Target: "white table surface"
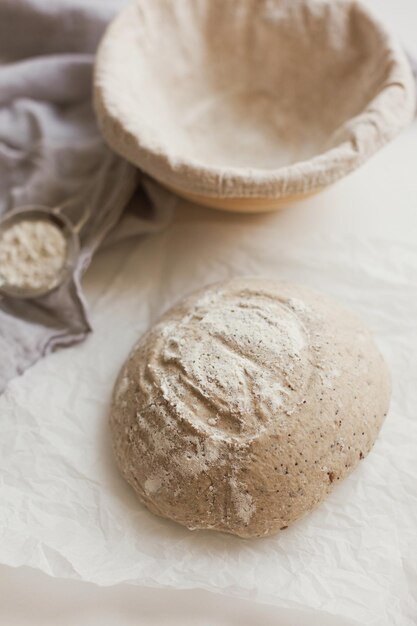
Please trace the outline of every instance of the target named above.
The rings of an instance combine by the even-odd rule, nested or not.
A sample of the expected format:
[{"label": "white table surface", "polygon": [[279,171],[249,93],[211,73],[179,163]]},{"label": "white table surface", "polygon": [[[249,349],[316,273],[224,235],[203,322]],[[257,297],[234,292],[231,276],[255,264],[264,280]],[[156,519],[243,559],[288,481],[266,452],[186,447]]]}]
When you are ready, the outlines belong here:
[{"label": "white table surface", "polygon": [[[107,588],[100,588],[92,584],[51,578],[40,572],[26,568],[15,569],[0,565],[0,624],[7,626],[130,626],[213,625],[244,626],[277,624],[274,607],[217,595],[200,590],[183,591],[147,589],[124,585]],[[405,169],[401,185],[396,185],[395,175],[388,185],[386,197],[387,206],[383,212],[387,215],[394,199],[398,206],[402,201],[410,207],[410,188],[414,194],[412,202],[417,213],[417,184],[415,184],[417,163],[417,123],[391,146],[386,149],[385,164],[391,159],[393,166],[397,163],[399,149],[401,146],[401,161]],[[417,56],[417,0],[367,0],[400,36],[409,52]],[[320,619],[320,623],[309,614],[292,611],[287,611],[285,622],[279,621],[281,626],[349,626],[349,622]],[[101,262],[99,257],[93,272],[99,274],[97,270]]]}]

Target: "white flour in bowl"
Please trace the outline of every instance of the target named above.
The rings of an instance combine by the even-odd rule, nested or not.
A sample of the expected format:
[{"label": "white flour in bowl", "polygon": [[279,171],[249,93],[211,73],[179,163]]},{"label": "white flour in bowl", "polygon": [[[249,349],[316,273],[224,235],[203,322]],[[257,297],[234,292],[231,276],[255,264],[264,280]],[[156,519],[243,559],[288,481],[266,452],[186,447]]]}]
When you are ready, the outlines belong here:
[{"label": "white flour in bowl", "polygon": [[23,289],[35,290],[53,287],[59,280],[59,276],[66,260],[67,248],[65,237],[57,226],[46,220],[25,220],[11,226],[0,235],[0,285],[6,285]]}]

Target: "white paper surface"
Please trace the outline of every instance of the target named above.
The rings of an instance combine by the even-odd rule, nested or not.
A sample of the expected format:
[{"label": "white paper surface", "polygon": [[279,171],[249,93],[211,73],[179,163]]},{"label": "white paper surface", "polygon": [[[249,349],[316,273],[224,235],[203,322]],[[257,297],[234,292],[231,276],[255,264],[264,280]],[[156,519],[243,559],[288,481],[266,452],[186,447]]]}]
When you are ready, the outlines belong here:
[{"label": "white paper surface", "polygon": [[[309,611],[290,609],[280,609],[275,606],[208,592],[200,589],[178,590],[171,588],[151,588],[123,584],[110,587],[102,587],[89,583],[68,579],[51,578],[40,571],[25,567],[13,568],[0,565],[0,586],[1,590],[0,623],[9,626],[197,626],[278,626],[353,626],[351,621],[318,615]],[[277,612],[280,618],[277,623]]]},{"label": "white paper surface", "polygon": [[[256,216],[230,215],[181,204],[169,229],[133,246],[124,244],[100,254],[86,279],[86,292],[92,306],[94,333],[85,344],[50,356],[9,385],[0,402],[0,563],[12,565],[30,565],[58,577],[82,579],[104,585],[126,582],[143,585],[182,588],[199,587],[276,604],[280,607],[313,609],[319,614],[338,615],[362,625],[412,626],[417,620],[417,347],[417,183],[415,158],[417,125],[355,174],[315,198],[277,214]],[[272,538],[249,541],[207,532],[193,532],[153,516],[139,503],[117,472],[112,456],[107,422],[109,402],[114,379],[132,344],[163,311],[183,295],[211,281],[244,274],[275,276],[321,289],[357,311],[371,327],[394,375],[392,408],[373,452],[318,510],[289,529]]]}]

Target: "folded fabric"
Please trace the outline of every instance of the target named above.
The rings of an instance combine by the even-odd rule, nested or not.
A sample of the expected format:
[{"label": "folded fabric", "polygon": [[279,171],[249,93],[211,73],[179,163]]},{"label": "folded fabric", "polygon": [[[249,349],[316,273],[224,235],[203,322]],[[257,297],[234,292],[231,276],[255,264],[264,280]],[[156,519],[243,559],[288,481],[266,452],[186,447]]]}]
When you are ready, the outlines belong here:
[{"label": "folded fabric", "polygon": [[81,251],[74,276],[51,294],[31,300],[20,300],[6,297],[0,298],[0,392],[8,381],[55,348],[80,342],[91,329],[79,280],[98,246],[118,221],[130,198],[128,230],[122,225],[113,238],[149,232],[163,226],[169,216],[169,203],[164,195],[165,207],[154,205],[162,193],[143,180],[138,192],[139,173],[135,168],[109,150],[99,134],[91,104],[92,69],[95,49],[107,23],[124,2],[120,0],[108,0],[100,2],[80,0],[19,0],[3,0],[0,4],[0,157],[0,216],[14,208],[32,204],[54,207],[64,204],[64,212],[75,223],[79,222],[88,206],[88,217],[80,232]]}]

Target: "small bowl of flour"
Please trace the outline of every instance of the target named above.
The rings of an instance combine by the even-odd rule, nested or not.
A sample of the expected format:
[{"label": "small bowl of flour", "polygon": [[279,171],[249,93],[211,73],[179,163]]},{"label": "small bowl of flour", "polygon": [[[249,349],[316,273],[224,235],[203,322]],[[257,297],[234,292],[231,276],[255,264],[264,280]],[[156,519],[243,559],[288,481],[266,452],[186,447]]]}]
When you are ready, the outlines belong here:
[{"label": "small bowl of flour", "polygon": [[45,295],[55,289],[62,284],[74,268],[75,263],[78,253],[78,240],[69,221],[63,215],[43,207],[26,207],[21,209],[8,213],[0,223],[0,292],[4,295],[23,298],[31,298]]}]

